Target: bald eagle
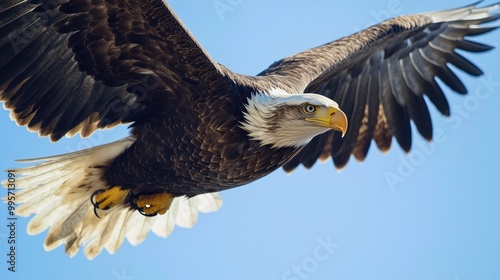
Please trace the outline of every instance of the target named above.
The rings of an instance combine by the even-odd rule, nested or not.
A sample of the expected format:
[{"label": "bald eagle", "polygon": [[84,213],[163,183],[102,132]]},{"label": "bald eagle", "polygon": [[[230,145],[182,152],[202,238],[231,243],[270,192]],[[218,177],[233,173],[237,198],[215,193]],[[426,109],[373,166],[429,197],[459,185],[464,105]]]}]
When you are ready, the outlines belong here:
[{"label": "bald eagle", "polygon": [[30,160],[39,164],[16,170],[24,177],[18,178],[16,201],[23,204],[15,211],[20,216],[35,214],[28,226],[28,233],[37,234],[50,227],[44,246],[48,251],[65,243],[66,252],[72,256],[83,246],[87,258],[95,258],[105,247],[111,254],[119,248],[125,237],[134,245],[142,242],[150,230],[161,236],[169,236],[175,224],[189,228],[195,222],[197,212],[216,211],[222,204],[217,192],[250,183],[280,168],[291,171],[301,164],[309,168],[317,160],[331,157],[338,168],[344,167],[352,154],[358,160],[364,160],[373,139],[379,149],[388,150],[394,137],[405,152],[411,149],[411,120],[424,138],[432,139],[432,126],[425,95],[443,115],[450,115],[449,105],[435,77],[458,93],[466,93],[465,87],[449,68],[448,63],[474,76],[483,74],[480,69],[455,51],[483,52],[492,48],[465,38],[493,31],[495,27],[482,25],[499,19],[498,4],[482,8],[476,5],[450,10],[397,17],[340,39],[277,61],[256,76],[238,74],[215,62],[193,37],[165,2],[160,0],[9,0],[0,2],[0,98],[16,123],[55,141],[76,134],[86,137],[98,129],[111,128],[120,124],[130,124],[130,136],[116,142],[68,154]]}]

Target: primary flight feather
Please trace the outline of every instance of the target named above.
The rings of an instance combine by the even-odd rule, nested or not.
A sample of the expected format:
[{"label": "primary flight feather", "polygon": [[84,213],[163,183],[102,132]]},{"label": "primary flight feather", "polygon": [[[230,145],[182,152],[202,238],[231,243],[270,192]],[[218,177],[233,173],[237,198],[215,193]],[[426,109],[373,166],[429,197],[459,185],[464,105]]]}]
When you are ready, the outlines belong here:
[{"label": "primary flight feather", "polygon": [[404,150],[409,151],[411,147],[410,120],[425,139],[432,139],[432,125],[424,95],[446,116],[450,111],[448,103],[436,80],[436,76],[457,93],[466,93],[465,87],[447,65],[451,64],[474,76],[482,75],[481,70],[454,50],[481,52],[492,48],[465,38],[495,30],[495,26],[483,25],[499,18],[496,5],[478,8],[477,4],[457,9],[394,18],[349,36],[277,61],[256,76],[240,75],[215,62],[191,35],[166,3],[160,0],[111,1],[69,0],[9,0],[0,2],[0,97],[15,122],[54,141],[79,133],[85,137],[97,130],[130,123],[130,136],[120,141],[73,153],[33,160],[43,163],[18,170],[23,176],[18,181],[17,201],[23,203],[16,211],[19,216],[35,215],[28,225],[28,232],[35,235],[50,227],[44,246],[48,250],[64,244],[68,254],[73,255],[83,246],[87,258],[95,258],[105,247],[111,254],[119,248],[125,237],[133,244],[141,243],[150,230],[166,238],[176,225],[190,228],[196,221],[197,213],[216,211],[222,204],[217,192],[252,182],[282,167],[289,172],[300,164],[310,167],[319,159],[332,158],[338,168],[344,167],[352,153],[359,161],[364,159],[373,140],[381,150],[389,149],[393,135]]}]

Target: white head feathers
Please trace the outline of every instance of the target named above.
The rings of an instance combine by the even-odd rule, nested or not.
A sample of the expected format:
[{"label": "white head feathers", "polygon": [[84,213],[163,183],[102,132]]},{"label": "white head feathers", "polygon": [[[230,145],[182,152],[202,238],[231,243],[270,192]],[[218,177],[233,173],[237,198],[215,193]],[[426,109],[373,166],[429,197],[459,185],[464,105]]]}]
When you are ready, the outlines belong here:
[{"label": "white head feathers", "polygon": [[289,94],[279,89],[273,89],[266,93],[256,93],[246,100],[249,102],[245,105],[247,112],[244,113],[245,121],[241,122],[241,126],[253,140],[260,141],[262,145],[270,145],[275,148],[286,147],[300,147],[309,143],[313,137],[330,129],[313,125],[305,120],[302,110],[302,105],[307,104],[318,106],[334,107],[338,108],[338,104],[327,97],[317,94],[310,93],[298,94]]}]

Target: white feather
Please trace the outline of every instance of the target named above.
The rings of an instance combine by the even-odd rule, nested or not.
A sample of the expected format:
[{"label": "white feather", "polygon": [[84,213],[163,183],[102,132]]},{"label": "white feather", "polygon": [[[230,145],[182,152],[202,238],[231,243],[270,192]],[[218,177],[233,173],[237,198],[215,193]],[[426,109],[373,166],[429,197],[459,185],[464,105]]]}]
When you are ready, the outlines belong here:
[{"label": "white feather", "polygon": [[171,234],[172,233],[175,226],[175,218],[172,211],[168,211],[165,215],[157,216],[155,221],[151,229],[155,234],[161,237],[165,238]]},{"label": "white feather", "polygon": [[176,224],[177,225],[184,228],[190,228],[196,223],[198,216],[197,206],[194,200],[188,199],[184,197],[179,199],[179,203],[176,204],[177,209],[175,218]]},{"label": "white feather", "polygon": [[294,94],[288,94],[281,90],[277,89],[273,89],[266,93],[257,93],[253,94],[247,99],[246,110],[244,113],[245,120],[241,122],[241,128],[248,132],[248,135],[254,140],[259,141],[261,145],[270,145],[275,148],[286,147],[301,147],[309,143],[313,137],[330,129],[322,127],[309,125],[305,120],[289,119],[284,119],[280,122],[284,125],[276,127],[270,123],[279,109],[284,105],[289,106],[299,106],[306,103],[314,105],[332,107],[338,107],[338,104],[332,100],[322,95],[312,93]]},{"label": "white feather", "polygon": [[143,216],[136,211],[130,213],[131,214],[127,221],[126,228],[126,236],[128,240],[131,244],[135,246],[143,242],[147,236],[151,228],[152,224],[157,217],[152,217],[149,219],[142,219]]},{"label": "white feather", "polygon": [[[100,218],[96,217],[90,199],[91,194],[96,190],[109,187],[101,179],[101,169],[94,167],[105,163],[119,155],[133,143],[134,139],[129,137],[119,141],[85,150],[67,154],[30,160],[23,160],[24,163],[43,162],[36,165],[15,170],[17,176],[22,175],[16,179],[16,202],[21,204],[16,210],[16,214],[22,216],[35,215],[28,224],[28,234],[38,234],[49,228],[44,246],[47,251],[52,250],[65,243],[66,253],[73,257],[83,246],[86,258],[93,259],[105,248],[111,254],[116,252],[122,244],[125,238],[133,245],[137,245],[144,241],[150,230],[160,237],[166,237],[171,234],[176,224],[182,227],[190,228],[197,222],[198,211],[206,213],[216,211],[221,207],[222,203],[218,193],[209,193],[190,198],[180,197],[173,200],[170,210],[163,215],[152,217],[147,217],[124,205],[118,205],[106,211],[99,211]],[[6,180],[1,185],[7,186]]]}]

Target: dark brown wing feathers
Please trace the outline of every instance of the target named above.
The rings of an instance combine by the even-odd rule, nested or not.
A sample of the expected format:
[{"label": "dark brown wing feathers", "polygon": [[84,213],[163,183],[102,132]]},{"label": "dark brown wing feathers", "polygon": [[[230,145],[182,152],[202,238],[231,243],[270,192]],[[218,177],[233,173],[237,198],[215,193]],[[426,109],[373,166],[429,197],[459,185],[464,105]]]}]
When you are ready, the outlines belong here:
[{"label": "dark brown wing feathers", "polygon": [[[192,38],[182,25],[161,0],[131,1],[78,0],[54,1],[33,0],[29,1],[11,0],[0,2],[0,96],[7,109],[13,110],[13,118],[21,125],[27,125],[30,130],[38,131],[41,136],[49,135],[54,142],[67,134],[71,135],[79,132],[86,137],[99,128],[111,127],[121,123],[133,122],[153,113],[155,106],[179,104],[180,99],[191,96],[177,96],[178,93],[195,92],[204,93],[199,88],[211,89],[200,76],[214,75],[212,81],[221,76],[217,67]],[[190,86],[194,88],[178,89]],[[154,88],[147,86],[153,84]]]},{"label": "dark brown wing feathers", "polygon": [[[392,19],[355,34],[284,59],[273,64],[261,74],[266,75],[278,74],[295,76],[301,73],[317,73],[319,68],[321,75],[308,77],[312,80],[303,91],[319,93],[336,100],[349,118],[349,130],[343,139],[338,133],[329,133],[319,136],[302,150],[297,157],[284,166],[286,171],[291,171],[301,163],[310,168],[318,157],[318,147],[313,146],[324,143],[322,158],[325,159],[325,151],[330,151],[335,165],[341,169],[347,163],[352,153],[358,160],[364,160],[373,139],[379,148],[384,151],[390,148],[393,135],[404,151],[411,150],[412,139],[410,120],[414,123],[419,133],[426,139],[432,139],[432,123],[424,94],[443,115],[450,115],[450,108],[445,96],[435,79],[437,77],[453,90],[462,94],[467,92],[464,85],[448,66],[450,64],[471,75],[476,76],[483,74],[480,69],[455,51],[457,49],[474,52],[490,51],[490,46],[470,41],[464,37],[484,34],[498,27],[475,27],[478,25],[499,19],[500,15],[494,14],[477,19],[453,20],[446,22],[433,22],[432,14],[405,16]],[[470,6],[457,11],[466,17],[466,8],[470,11],[478,7]]]}]

